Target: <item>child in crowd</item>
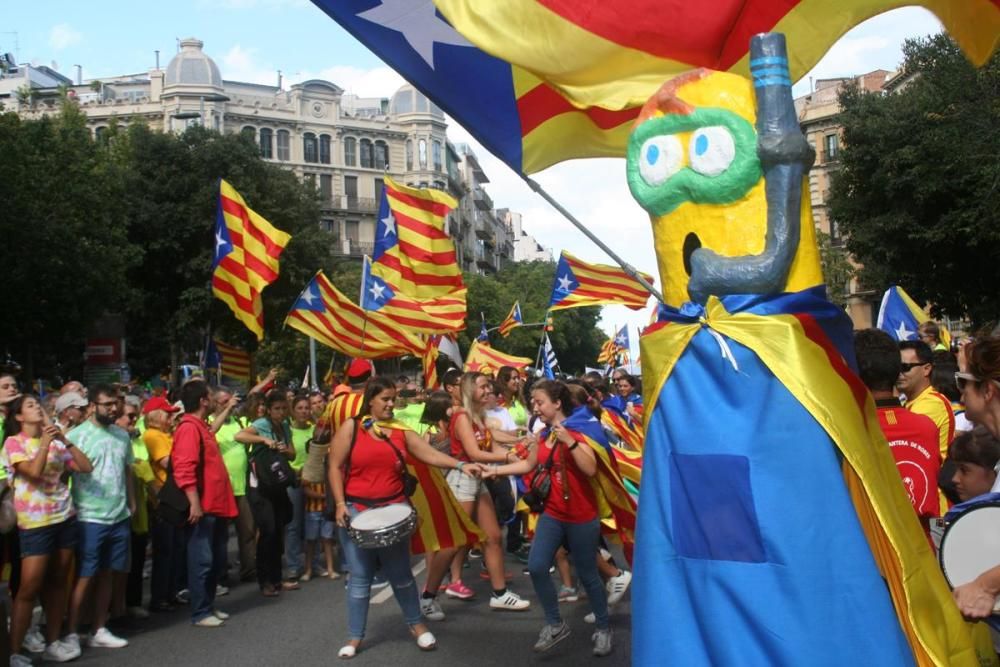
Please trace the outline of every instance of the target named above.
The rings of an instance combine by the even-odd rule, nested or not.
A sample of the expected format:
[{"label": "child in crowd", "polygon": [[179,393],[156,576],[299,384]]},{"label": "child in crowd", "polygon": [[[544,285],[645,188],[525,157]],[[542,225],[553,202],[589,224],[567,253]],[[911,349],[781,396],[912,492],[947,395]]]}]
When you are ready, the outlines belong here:
[{"label": "child in crowd", "polygon": [[329,444],[309,443],[308,452],[302,472],[303,489],[305,494],[304,565],[304,573],[299,581],[309,581],[312,577],[313,557],[317,541],[321,539],[325,560],[327,577],[336,579],[340,577],[334,565],[334,531],[335,527],[327,507],[327,484],[325,480],[326,460]]},{"label": "child in crowd", "polygon": [[996,467],[1000,458],[1000,443],[985,427],[977,427],[971,431],[964,432],[954,439],[949,450],[949,459],[954,463],[956,468],[952,481],[958,496],[963,502],[990,492],[997,479]]}]

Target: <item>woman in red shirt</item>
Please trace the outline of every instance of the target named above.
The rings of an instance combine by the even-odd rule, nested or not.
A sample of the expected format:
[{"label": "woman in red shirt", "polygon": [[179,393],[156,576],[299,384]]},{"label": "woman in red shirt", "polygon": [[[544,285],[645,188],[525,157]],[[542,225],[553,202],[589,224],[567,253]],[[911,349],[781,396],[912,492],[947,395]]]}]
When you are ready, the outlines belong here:
[{"label": "woman in red shirt", "polygon": [[587,411],[585,406],[575,408],[570,391],[563,382],[546,380],[535,384],[530,392],[533,411],[548,426],[539,435],[538,447],[532,450],[526,459],[489,470],[486,475],[535,474],[549,474],[551,483],[544,510],[537,523],[528,561],[528,567],[535,590],[543,606],[546,622],[534,647],[535,651],[545,651],[567,637],[571,631],[560,615],[558,598],[549,570],[558,549],[565,541],[594,613],[597,629],[593,636],[594,655],[603,656],[611,653],[611,637],[606,590],[598,573],[595,556],[599,549],[600,527],[597,493],[589,481],[597,474],[597,456],[582,435],[563,424],[577,410]]},{"label": "woman in red shirt", "polygon": [[[436,648],[436,640],[423,623],[416,585],[410,567],[409,540],[402,540],[390,546],[373,549],[361,548],[350,536],[347,530],[349,520],[368,508],[406,502],[399,455],[407,453],[429,465],[456,470],[468,475],[481,475],[482,466],[464,462],[434,449],[421,437],[398,422],[392,421],[396,391],[394,382],[389,378],[375,377],[366,386],[360,417],[346,420],[334,434],[327,470],[328,480],[335,503],[340,542],[350,573],[347,601],[348,609],[349,641],[337,652],[340,658],[354,658],[364,637],[368,611],[372,577],[379,568],[390,583],[403,612],[404,618],[422,651]],[[349,466],[346,483],[344,477],[347,462]]]}]

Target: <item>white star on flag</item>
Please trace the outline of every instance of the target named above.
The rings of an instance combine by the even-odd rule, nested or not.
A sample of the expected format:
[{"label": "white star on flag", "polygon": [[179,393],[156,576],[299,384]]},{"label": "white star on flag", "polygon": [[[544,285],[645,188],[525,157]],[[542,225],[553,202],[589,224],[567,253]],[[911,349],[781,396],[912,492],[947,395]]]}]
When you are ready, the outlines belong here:
[{"label": "white star on flag", "polygon": [[615,341],[616,343],[619,347],[624,346],[625,342],[625,337],[623,336],[618,336]]},{"label": "white star on flag", "polygon": [[563,291],[570,291],[572,285],[572,281],[568,274],[558,279],[559,285],[559,289]]},{"label": "white star on flag", "polygon": [[300,298],[310,306],[312,306],[314,300],[318,299],[318,295],[313,292],[313,285],[309,285]]},{"label": "white star on flag", "polygon": [[908,330],[905,322],[900,322],[899,328],[896,330],[897,340],[901,341],[910,340],[915,333],[915,332]]},{"label": "white star on flag", "polygon": [[396,234],[396,222],[391,212],[390,212],[388,216],[380,220],[385,227],[383,238],[392,235]]},{"label": "white star on flag", "polygon": [[380,301],[383,299],[383,295],[385,288],[381,285],[377,283],[373,283],[369,290],[372,295],[372,298],[376,301]]},{"label": "white star on flag", "polygon": [[216,244],[216,254],[219,254],[219,249],[227,245],[227,241],[223,236],[221,231],[218,231],[215,236]]},{"label": "white star on flag", "polygon": [[358,14],[357,17],[400,33],[407,42],[428,65],[431,69],[435,68],[433,51],[436,43],[467,47],[474,46],[436,14],[436,6],[429,0],[415,2],[411,0],[384,0],[380,5]]}]

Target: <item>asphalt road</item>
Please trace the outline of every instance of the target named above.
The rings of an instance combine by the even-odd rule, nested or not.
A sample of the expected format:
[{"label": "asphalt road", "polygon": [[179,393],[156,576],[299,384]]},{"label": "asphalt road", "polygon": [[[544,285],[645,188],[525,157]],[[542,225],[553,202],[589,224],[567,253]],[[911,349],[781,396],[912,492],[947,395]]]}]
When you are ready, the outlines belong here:
[{"label": "asphalt road", "polygon": [[[320,579],[304,583],[299,591],[285,592],[279,599],[264,599],[253,583],[234,586],[228,595],[217,599],[217,607],[233,615],[222,628],[206,629],[191,627],[186,607],[142,621],[130,621],[111,628],[131,643],[123,649],[83,649],[83,656],[73,664],[140,667],[207,665],[221,667],[329,665],[339,663],[336,654],[346,638],[346,606],[343,580]],[[528,612],[494,612],[488,606],[489,584],[478,576],[481,561],[473,560],[463,580],[477,592],[470,602],[440,598],[447,617],[443,622],[428,624],[438,639],[437,651],[421,653],[408,632],[394,598],[387,592],[373,595],[365,643],[351,664],[363,665],[435,666],[458,665],[465,667],[590,664],[606,666],[630,664],[631,637],[629,595],[611,612],[614,631],[614,652],[606,658],[594,658],[590,638],[593,628],[582,619],[591,610],[585,598],[561,605],[573,635],[543,655],[531,651],[544,620],[523,564],[508,556],[507,569],[513,574],[512,589],[533,602]],[[413,559],[418,581],[423,582],[423,558]]]}]

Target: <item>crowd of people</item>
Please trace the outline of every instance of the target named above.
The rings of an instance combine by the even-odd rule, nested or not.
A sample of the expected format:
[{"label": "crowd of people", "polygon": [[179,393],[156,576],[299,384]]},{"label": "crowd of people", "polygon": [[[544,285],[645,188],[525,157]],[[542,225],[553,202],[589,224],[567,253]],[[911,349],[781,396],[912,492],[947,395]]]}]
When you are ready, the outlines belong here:
[{"label": "crowd of people", "polygon": [[[187,605],[195,627],[220,627],[228,617],[215,603],[233,581],[256,582],[263,597],[276,598],[314,578],[346,576],[347,638],[337,655],[349,660],[363,648],[372,587],[390,586],[419,649],[432,650],[438,643],[428,624],[446,618],[439,596],[465,600],[476,594],[462,579],[471,547],[491,588],[489,609],[510,612],[528,611],[533,602],[510,588],[505,556],[524,562],[545,621],[533,649],[544,652],[570,636],[559,603],[578,600],[582,587],[591,608],[593,654],[605,657],[614,648],[608,608],[622,600],[632,577],[609,552],[597,476],[602,450],[633,451],[641,441],[643,407],[639,380],[618,368],[609,379],[596,372],[575,380],[543,380],[504,366],[494,375],[448,370],[438,391],[427,392],[408,377],[375,376],[372,363],[356,359],[330,393],[280,388],[274,370],[244,396],[196,377],[167,393],[100,384],[86,388],[74,381],[43,397],[24,392],[13,375],[0,375],[0,413],[3,417],[2,496],[16,516],[2,536],[11,597],[10,665],[31,665],[30,652],[60,663],[81,656],[81,646],[113,650],[129,643],[107,628],[110,618],[127,615],[139,618]],[[921,340],[898,342],[877,329],[855,332],[855,351],[860,378],[870,391],[906,491],[934,549],[934,521],[951,507],[1000,490],[1000,337],[964,341],[953,351],[942,345],[935,325],[921,328]],[[374,510],[397,507],[406,523],[417,478],[407,473],[414,461],[440,472],[443,487],[478,531],[479,541],[427,553],[427,577],[421,589],[412,574],[409,532],[402,530],[368,544],[361,526]],[[960,611],[971,620],[991,616],[1000,588],[1000,564],[953,592]],[[148,598],[142,582],[147,553],[152,557]],[[636,496],[625,475],[614,482]],[[231,531],[237,546],[230,560]]]},{"label": "crowd of people", "polygon": [[[449,370],[440,390],[428,393],[408,377],[375,376],[371,362],[356,359],[329,393],[281,388],[273,370],[245,395],[195,376],[169,392],[101,384],[85,387],[76,380],[42,397],[24,391],[14,376],[0,375],[0,415],[3,421],[3,483],[16,520],[2,536],[12,601],[9,633],[10,665],[31,665],[31,653],[56,663],[76,659],[84,647],[113,650],[129,644],[107,627],[109,620],[126,615],[139,619],[187,605],[194,627],[222,627],[229,615],[215,604],[235,581],[256,582],[263,597],[276,598],[314,578],[346,577],[347,639],[338,656],[352,658],[362,647],[372,587],[391,586],[419,649],[435,649],[438,641],[425,623],[446,617],[437,596],[468,600],[476,594],[462,579],[471,548],[492,588],[488,607],[498,611],[526,611],[532,602],[509,588],[504,553],[525,563],[546,620],[534,649],[547,650],[570,634],[557,605],[578,599],[571,563],[592,607],[593,652],[601,657],[613,650],[608,607],[623,598],[632,574],[617,566],[603,539],[596,487],[586,481],[595,474],[595,452],[571,426],[578,411],[597,424],[602,402],[619,405],[623,419],[641,421],[638,380],[628,377],[627,396],[597,373],[581,382],[537,381],[505,366],[495,376]],[[350,534],[351,520],[369,509],[407,503],[404,456],[441,471],[444,486],[480,532],[480,541],[427,554],[428,576],[421,590],[413,578],[408,538],[374,548],[362,548]],[[548,478],[548,499],[535,517],[516,501],[531,487],[533,476]],[[596,436],[601,446],[624,444],[606,424]],[[558,593],[549,572],[558,572]]]}]

